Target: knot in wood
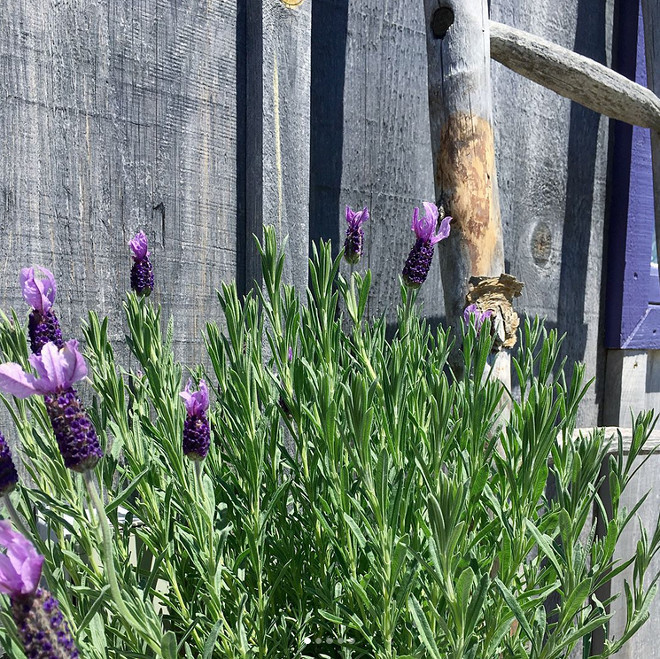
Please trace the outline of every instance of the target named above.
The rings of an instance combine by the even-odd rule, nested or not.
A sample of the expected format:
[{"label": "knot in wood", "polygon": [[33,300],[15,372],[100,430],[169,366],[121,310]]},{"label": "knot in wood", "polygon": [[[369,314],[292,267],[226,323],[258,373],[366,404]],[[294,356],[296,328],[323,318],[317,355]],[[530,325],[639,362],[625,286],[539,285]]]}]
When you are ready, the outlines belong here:
[{"label": "knot in wood", "polygon": [[452,9],[448,7],[441,7],[443,6],[437,8],[433,14],[431,21],[431,27],[434,37],[441,39],[445,36],[449,28],[454,23],[454,13]]},{"label": "knot in wood", "polygon": [[539,222],[533,229],[531,237],[531,249],[533,258],[536,265],[542,267],[548,264],[552,251],[552,233],[549,225],[545,222]]}]

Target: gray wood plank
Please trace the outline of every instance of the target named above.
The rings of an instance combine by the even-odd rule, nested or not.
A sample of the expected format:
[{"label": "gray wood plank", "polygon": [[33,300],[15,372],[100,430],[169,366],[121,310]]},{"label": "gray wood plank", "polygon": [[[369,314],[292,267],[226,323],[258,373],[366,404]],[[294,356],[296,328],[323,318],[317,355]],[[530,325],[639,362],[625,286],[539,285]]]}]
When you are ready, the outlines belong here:
[{"label": "gray wood plank", "polygon": [[[348,2],[346,19],[347,28],[343,96],[343,121],[340,127],[343,143],[340,181],[316,178],[316,190],[321,189],[328,199],[335,190],[339,201],[332,210],[339,244],[343,243],[345,203],[355,207],[369,206],[371,218],[365,226],[365,256],[357,268],[372,268],[373,280],[369,309],[372,314],[386,313],[389,322],[394,322],[396,306],[399,300],[399,277],[406,258],[415,241],[410,226],[413,208],[433,199],[432,159],[429,138],[428,101],[425,58],[426,54],[423,10],[422,3],[368,2]],[[425,313],[437,322],[443,313],[442,289],[438,256],[436,255],[430,274],[418,297],[425,309]],[[313,3],[315,12],[339,7],[341,0],[317,2]],[[312,134],[312,145],[317,137]]]},{"label": "gray wood plank", "polygon": [[[601,286],[607,191],[608,119],[570,102],[506,69],[498,63],[493,63],[494,113],[498,178],[507,270],[526,284],[516,306],[522,312],[546,318],[546,325],[567,333],[562,350],[570,361],[585,361],[588,376],[597,378],[582,404],[579,421],[581,425],[596,425],[599,421],[604,382],[604,352],[600,338],[599,323],[603,312]],[[509,0],[492,4],[491,19],[537,34],[606,65],[611,63],[613,3],[585,0],[551,3],[544,0],[533,5]]]},{"label": "gray wood plank", "polygon": [[263,225],[274,225],[280,241],[289,236],[284,280],[302,290],[306,286],[309,226],[309,175],[311,44],[311,2],[285,3],[278,0],[266,0],[261,3],[249,3],[247,14],[247,74],[248,80],[247,123],[248,143],[246,193],[248,202],[247,231],[246,285],[250,286],[252,281],[260,281],[260,266],[255,254],[251,235],[262,236]]},{"label": "gray wood plank", "polygon": [[[636,475],[622,496],[622,505],[629,509],[647,492],[651,490],[649,496],[638,512],[638,518],[651,535],[654,530],[660,508],[660,484],[658,477],[660,466],[660,458],[657,454],[650,457],[647,462]],[[660,600],[656,596],[649,611],[649,619],[645,624],[614,657],[618,659],[657,659],[660,655],[660,648],[657,642],[657,626],[660,619]],[[611,610],[615,614],[610,622],[609,639],[620,638],[625,625],[626,615],[626,603],[623,583],[624,579],[632,581],[632,566],[614,579],[611,590],[612,595],[622,593],[611,606]],[[616,558],[624,558],[633,555],[640,536],[638,523],[635,519],[630,525],[624,537],[620,540],[615,553]],[[656,555],[651,562],[648,574],[653,575],[660,570],[660,555]]]}]

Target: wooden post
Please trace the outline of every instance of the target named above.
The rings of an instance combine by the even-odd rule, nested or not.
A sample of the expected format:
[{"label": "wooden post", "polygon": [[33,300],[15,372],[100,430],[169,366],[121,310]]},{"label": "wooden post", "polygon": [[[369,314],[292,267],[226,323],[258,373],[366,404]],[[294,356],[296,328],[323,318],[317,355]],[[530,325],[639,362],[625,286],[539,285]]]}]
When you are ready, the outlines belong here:
[{"label": "wooden post", "polygon": [[[660,96],[660,0],[642,0],[642,4],[646,57],[647,82],[648,86],[656,95]],[[656,243],[660,255],[660,130],[656,128],[651,130],[651,142],[653,170]]]},{"label": "wooden post", "polygon": [[425,0],[431,137],[434,168],[434,181],[437,200],[453,218],[450,238],[439,245],[447,321],[455,327],[463,311],[470,276],[499,276],[504,270],[503,246],[495,166],[490,73],[489,24],[486,0]]},{"label": "wooden post", "polygon": [[246,22],[246,192],[246,254],[245,283],[248,288],[256,281],[261,282],[260,260],[252,241],[252,235],[262,236],[264,225],[275,225],[280,246],[285,236],[289,236],[284,275],[285,282],[303,290],[307,284],[309,217],[309,168],[311,52],[311,0],[263,0],[263,2],[247,2]]}]

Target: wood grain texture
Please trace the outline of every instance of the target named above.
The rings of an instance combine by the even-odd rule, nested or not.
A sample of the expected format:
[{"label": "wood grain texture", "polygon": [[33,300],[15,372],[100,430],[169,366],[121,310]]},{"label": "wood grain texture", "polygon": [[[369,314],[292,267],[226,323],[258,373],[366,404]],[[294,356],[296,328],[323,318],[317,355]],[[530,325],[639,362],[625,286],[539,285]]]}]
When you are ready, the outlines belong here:
[{"label": "wood grain texture", "polygon": [[660,99],[650,90],[639,85],[598,62],[532,34],[491,20],[490,25],[491,55],[495,60],[531,80],[595,111],[631,124],[660,129]]},{"label": "wood grain texture", "polygon": [[[650,536],[655,528],[660,507],[660,489],[657,475],[660,468],[660,458],[657,454],[650,457],[637,473],[622,495],[620,505],[630,510],[648,491],[648,497],[635,516],[647,530]],[[650,607],[648,621],[628,642],[620,651],[612,656],[618,659],[660,659],[660,647],[657,641],[657,625],[660,618],[660,599],[656,597]],[[631,582],[633,570],[631,566],[614,579],[611,588],[611,595],[620,594],[610,608],[614,614],[610,622],[609,631],[609,638],[620,638],[625,625],[626,613],[626,602],[623,583],[624,579]],[[633,555],[640,537],[639,524],[635,519],[628,527],[626,532],[619,541],[614,558],[622,559]],[[660,570],[660,555],[655,555],[650,564],[648,574],[652,575]],[[644,456],[636,461],[637,465],[648,456]]]},{"label": "wood grain texture", "polygon": [[236,269],[235,74],[235,5],[230,1],[173,3],[151,0],[136,4],[113,0],[91,3],[75,0],[54,3],[31,0],[7,0],[0,9],[0,59],[3,99],[0,108],[0,185],[3,197],[1,254],[5,276],[0,283],[0,306],[26,311],[17,283],[19,269],[28,264],[43,264],[54,272],[59,282],[56,308],[68,337],[80,337],[79,322],[89,308],[110,317],[110,334],[115,340],[123,336],[121,301],[129,285],[130,257],[127,244],[136,229],[146,230],[156,273],[155,302],[162,303],[165,317],[174,314],[176,352],[188,365],[202,356],[200,333],[206,319],[220,316],[214,291],[223,279],[233,278]]},{"label": "wood grain texture", "polygon": [[[601,339],[602,302],[601,287],[607,201],[608,119],[539,86],[495,62],[492,70],[495,136],[500,204],[504,233],[506,270],[526,284],[516,306],[519,312],[546,317],[546,325],[567,334],[561,349],[570,362],[580,360],[586,363],[587,377],[597,377],[581,406],[579,424],[594,425],[598,424],[602,398],[605,353]],[[608,66],[611,62],[614,3],[585,0],[555,3],[545,1],[532,4],[510,0],[492,4],[491,19],[541,36]]]},{"label": "wood grain texture", "polygon": [[[311,151],[313,159],[311,235],[316,238],[332,238],[336,249],[343,245],[346,203],[354,207],[369,206],[371,218],[365,225],[365,254],[356,269],[372,268],[373,280],[369,309],[372,314],[385,313],[390,324],[394,321],[399,296],[399,277],[406,258],[415,241],[410,226],[413,208],[433,199],[432,162],[428,134],[428,114],[423,9],[421,3],[327,0],[313,0],[313,61],[325,60],[325,66],[314,65],[312,84],[312,122]],[[437,322],[443,307],[437,254],[430,274],[418,297],[428,315]]]},{"label": "wood grain texture", "polygon": [[[304,290],[307,283],[309,219],[310,88],[311,66],[311,2],[285,4],[282,0],[266,0],[261,3],[248,3],[248,76],[247,129],[249,145],[247,182],[248,212],[247,240],[251,243],[251,234],[262,236],[263,225],[274,225],[281,244],[288,235],[287,258],[284,277],[285,282]],[[260,266],[252,246],[248,245],[246,284],[260,280]]]},{"label": "wood grain texture", "polygon": [[649,409],[660,410],[660,350],[608,350],[605,388],[606,392],[603,421],[607,425],[627,427],[632,426],[632,416]]},{"label": "wood grain texture", "polygon": [[[426,0],[424,4],[427,32],[428,84],[431,142],[434,166],[435,197],[453,219],[450,237],[439,246],[447,319],[450,324],[457,324],[465,306],[470,276],[498,276],[504,272],[504,259],[496,174],[492,120],[492,104],[487,3],[482,0],[459,1],[443,0],[439,9],[436,0]],[[451,24],[443,37],[439,37],[433,26],[441,14]]]}]

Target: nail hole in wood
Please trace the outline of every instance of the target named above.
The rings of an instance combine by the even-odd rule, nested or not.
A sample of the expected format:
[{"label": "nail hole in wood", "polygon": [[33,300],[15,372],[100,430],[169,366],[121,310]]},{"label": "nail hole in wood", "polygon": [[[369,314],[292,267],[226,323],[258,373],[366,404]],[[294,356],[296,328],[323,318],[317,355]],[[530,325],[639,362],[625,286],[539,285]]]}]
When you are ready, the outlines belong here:
[{"label": "nail hole in wood", "polygon": [[454,23],[454,13],[452,9],[448,7],[438,7],[435,11],[432,17],[431,26],[432,31],[435,37],[441,39],[445,36],[449,28]]}]

